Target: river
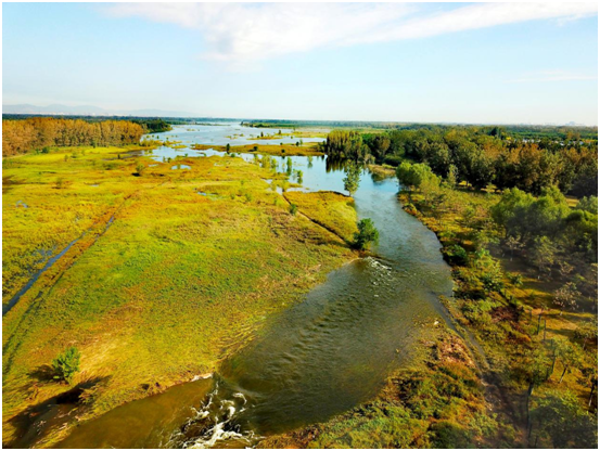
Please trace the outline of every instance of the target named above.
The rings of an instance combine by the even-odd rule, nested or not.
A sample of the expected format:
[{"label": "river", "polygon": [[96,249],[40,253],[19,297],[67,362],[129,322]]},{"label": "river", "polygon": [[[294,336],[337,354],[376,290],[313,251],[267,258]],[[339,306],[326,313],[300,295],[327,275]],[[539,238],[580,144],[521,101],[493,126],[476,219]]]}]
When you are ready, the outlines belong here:
[{"label": "river", "polygon": [[[301,426],[325,420],[375,396],[393,369],[407,362],[423,331],[447,317],[438,297],[453,295],[450,269],[442,259],[439,240],[424,225],[403,210],[397,199],[398,183],[394,178],[380,179],[364,171],[354,199],[359,218],[372,218],[380,234],[379,244],[373,249],[377,256],[358,259],[329,274],[326,282],[309,292],[303,302],[273,317],[252,344],[222,364],[212,381],[197,381],[184,388],[174,387],[159,395],[128,404],[80,426],[59,446],[66,447],[161,447],[196,448],[253,446],[262,436],[288,431]],[[180,126],[158,136],[184,143],[246,145],[260,130],[230,124],[215,126]],[[344,171],[328,169],[326,158],[291,157],[295,168],[303,171],[303,189],[308,191],[329,190],[343,192]],[[159,161],[177,155],[201,155],[191,149],[175,150],[168,146],[153,150],[153,158]],[[208,149],[201,154],[222,154]],[[229,139],[236,134],[244,134],[243,138]],[[253,155],[240,155],[247,160],[253,159]]]}]

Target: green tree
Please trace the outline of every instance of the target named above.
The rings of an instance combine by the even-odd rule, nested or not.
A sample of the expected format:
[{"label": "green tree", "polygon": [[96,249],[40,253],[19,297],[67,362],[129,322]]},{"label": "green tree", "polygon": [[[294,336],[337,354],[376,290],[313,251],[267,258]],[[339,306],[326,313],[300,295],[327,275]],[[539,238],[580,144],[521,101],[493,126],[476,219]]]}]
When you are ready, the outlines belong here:
[{"label": "green tree", "polygon": [[350,193],[348,194],[352,197],[358,188],[360,183],[360,168],[355,164],[349,164],[346,170],[346,176],[343,180],[344,184],[344,189]]},{"label": "green tree", "polygon": [[550,240],[545,236],[536,238],[532,252],[532,260],[540,272],[540,274],[548,276],[551,274],[552,268],[555,262],[556,254],[556,249]]},{"label": "green tree", "polygon": [[428,182],[437,182],[438,178],[432,173],[430,168],[428,165],[419,163],[417,164],[412,164],[408,162],[403,162],[396,170],[396,175],[399,182],[410,190],[419,189]]},{"label": "green tree", "polygon": [[54,379],[67,381],[67,383],[71,383],[74,376],[79,370],[80,358],[80,353],[76,347],[70,347],[60,354],[52,362],[52,367],[54,374]]},{"label": "green tree", "polygon": [[373,243],[377,244],[379,237],[379,232],[375,227],[373,222],[370,218],[366,218],[361,220],[357,223],[358,230],[354,235],[354,240],[353,245],[356,249],[363,250],[367,249]]},{"label": "green tree", "polygon": [[534,435],[538,436],[550,446],[561,449],[568,448],[597,448],[597,420],[582,408],[575,394],[569,391],[558,391],[552,390],[544,397],[538,400],[535,407],[532,411],[532,416],[534,427],[532,431]]}]

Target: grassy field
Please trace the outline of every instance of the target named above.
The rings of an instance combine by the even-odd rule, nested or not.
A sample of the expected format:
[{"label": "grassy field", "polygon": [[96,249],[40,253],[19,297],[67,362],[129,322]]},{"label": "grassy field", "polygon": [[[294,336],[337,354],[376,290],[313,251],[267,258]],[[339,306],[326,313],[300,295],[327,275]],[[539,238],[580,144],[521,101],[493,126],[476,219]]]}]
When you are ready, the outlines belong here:
[{"label": "grassy field", "polygon": [[[68,425],[96,416],[120,404],[161,391],[174,384],[190,380],[195,375],[213,372],[219,361],[249,341],[266,316],[298,301],[312,286],[324,280],[327,273],[354,256],[344,241],[303,214],[291,215],[289,204],[262,179],[277,178],[270,170],[234,157],[180,158],[171,163],[158,163],[147,157],[115,148],[57,149],[48,154],[29,155],[3,160],[4,298],[7,302],[46,261],[77,239],[70,249],[32,285],[3,319],[3,443],[10,444],[35,409],[74,386],[86,388],[80,398],[86,401],[77,409]],[[349,236],[356,228],[356,216],[346,199],[330,193],[315,195],[293,193],[301,212],[318,211],[319,221]],[[81,369],[70,386],[52,380],[48,367],[53,358],[70,345],[81,351]],[[68,427],[39,436],[39,446],[51,444],[67,433]],[[328,209],[312,208],[324,203]]]}]

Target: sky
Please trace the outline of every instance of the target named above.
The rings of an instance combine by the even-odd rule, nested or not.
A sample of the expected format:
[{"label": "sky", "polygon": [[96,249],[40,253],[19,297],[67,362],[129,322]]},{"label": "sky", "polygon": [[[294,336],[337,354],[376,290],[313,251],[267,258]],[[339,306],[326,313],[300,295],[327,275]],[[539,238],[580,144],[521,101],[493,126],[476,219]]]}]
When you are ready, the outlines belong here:
[{"label": "sky", "polygon": [[214,117],[425,122],[562,124],[572,122],[588,125],[598,124],[598,20],[596,3],[509,3],[318,3],[161,3],[3,3],[2,8],[2,104],[67,105],[91,105],[114,110],[158,109],[188,112],[201,117]]}]

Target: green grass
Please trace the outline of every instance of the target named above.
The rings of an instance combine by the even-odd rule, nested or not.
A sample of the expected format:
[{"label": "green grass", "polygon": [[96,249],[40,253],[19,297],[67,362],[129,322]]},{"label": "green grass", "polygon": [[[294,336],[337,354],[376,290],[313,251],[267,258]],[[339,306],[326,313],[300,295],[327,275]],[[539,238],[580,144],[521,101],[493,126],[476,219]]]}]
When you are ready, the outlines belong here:
[{"label": "green grass", "polygon": [[[17,180],[4,195],[4,278],[11,283],[6,299],[26,281],[28,272],[44,263],[31,260],[39,249],[57,251],[87,230],[86,235],[42,277],[3,319],[3,440],[8,444],[14,431],[10,418],[70,388],[42,377],[44,367],[68,346],[75,346],[81,351],[81,369],[72,384],[93,380],[102,380],[86,392],[88,404],[78,417],[82,421],[130,400],[143,397],[174,384],[190,380],[193,375],[214,371],[219,361],[249,341],[266,316],[300,300],[305,292],[354,255],[341,239],[303,216],[291,216],[286,202],[262,179],[275,177],[272,172],[238,158],[221,157],[178,159],[179,163],[191,166],[190,170],[170,170],[171,164],[158,164],[142,157],[116,159],[120,149],[61,150],[47,155],[31,155],[11,159],[2,176]],[[356,216],[331,193],[318,197],[325,202],[331,196],[331,219],[323,210],[323,220],[349,229],[356,226]],[[140,161],[146,166],[141,177],[133,176]],[[58,189],[53,187],[59,176],[68,182]],[[314,199],[308,195],[300,195],[307,208]],[[46,439],[50,443],[65,434],[64,430]],[[16,200],[23,200],[30,208],[15,207]],[[104,232],[112,214],[115,222]],[[79,151],[77,158],[63,158]]]}]

